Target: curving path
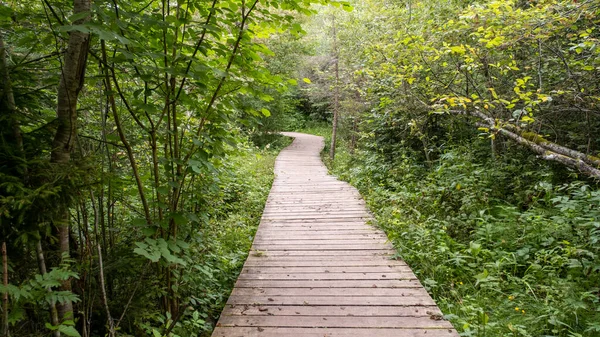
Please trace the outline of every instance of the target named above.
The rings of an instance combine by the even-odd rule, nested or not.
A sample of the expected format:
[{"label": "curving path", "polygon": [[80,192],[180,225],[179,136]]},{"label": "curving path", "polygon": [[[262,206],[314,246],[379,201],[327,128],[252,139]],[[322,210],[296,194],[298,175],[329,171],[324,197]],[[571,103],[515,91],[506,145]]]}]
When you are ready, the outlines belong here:
[{"label": "curving path", "polygon": [[329,175],[320,158],[323,142],[322,137],[296,133],[283,133],[296,139],[278,156],[275,167],[276,176],[249,256],[213,333],[212,337],[266,337],[279,336],[302,337],[344,336],[353,337],[453,337],[458,335],[449,322],[442,320],[440,311],[404,261],[390,259],[394,252],[384,233],[365,223],[370,216],[360,195],[355,188]]}]

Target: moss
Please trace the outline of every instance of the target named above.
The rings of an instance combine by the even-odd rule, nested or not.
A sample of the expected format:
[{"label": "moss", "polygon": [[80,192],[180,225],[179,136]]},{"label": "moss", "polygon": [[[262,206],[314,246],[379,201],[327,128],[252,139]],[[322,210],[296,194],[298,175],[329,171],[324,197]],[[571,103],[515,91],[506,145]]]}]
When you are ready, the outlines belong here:
[{"label": "moss", "polygon": [[521,136],[529,141],[533,142],[537,144],[548,143],[549,141],[544,138],[540,135],[536,133],[532,132],[523,132],[522,131]]},{"label": "moss", "polygon": [[587,155],[587,158],[591,160],[592,161],[597,162],[595,161],[600,161],[600,157],[595,156],[591,155]]}]

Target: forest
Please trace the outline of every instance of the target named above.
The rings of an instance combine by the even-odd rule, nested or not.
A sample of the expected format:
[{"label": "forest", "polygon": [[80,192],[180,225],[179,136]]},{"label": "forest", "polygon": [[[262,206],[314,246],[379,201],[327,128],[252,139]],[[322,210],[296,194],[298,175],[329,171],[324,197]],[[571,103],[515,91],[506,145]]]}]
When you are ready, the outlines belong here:
[{"label": "forest", "polygon": [[0,0],[0,242],[2,246],[0,336],[183,336],[210,336],[245,261],[274,178],[273,167],[278,152],[292,141],[278,131],[297,131],[325,136],[326,146],[322,156],[331,173],[358,188],[374,216],[374,224],[384,230],[400,257],[407,262],[461,336],[519,336],[600,337],[600,1],[594,0],[76,0]]}]

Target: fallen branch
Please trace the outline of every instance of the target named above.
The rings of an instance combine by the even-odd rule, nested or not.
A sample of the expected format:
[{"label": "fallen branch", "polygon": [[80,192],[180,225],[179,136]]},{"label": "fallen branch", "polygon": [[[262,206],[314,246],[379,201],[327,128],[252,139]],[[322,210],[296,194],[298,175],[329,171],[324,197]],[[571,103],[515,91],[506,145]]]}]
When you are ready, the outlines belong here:
[{"label": "fallen branch", "polygon": [[481,121],[475,124],[479,127],[485,127],[491,132],[500,134],[528,148],[539,155],[543,159],[560,163],[569,167],[576,169],[593,178],[600,179],[600,158],[590,156],[578,151],[574,150],[544,139],[542,136],[532,132],[526,132],[517,126],[491,117],[480,111],[475,109],[466,111],[449,111],[454,114],[466,115],[478,118]]}]

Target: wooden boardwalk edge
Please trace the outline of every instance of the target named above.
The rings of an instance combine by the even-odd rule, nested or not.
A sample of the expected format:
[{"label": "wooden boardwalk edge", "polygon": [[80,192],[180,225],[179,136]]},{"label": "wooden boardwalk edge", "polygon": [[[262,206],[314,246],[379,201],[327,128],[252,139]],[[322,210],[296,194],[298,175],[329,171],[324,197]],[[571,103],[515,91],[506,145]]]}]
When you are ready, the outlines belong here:
[{"label": "wooden boardwalk edge", "polygon": [[214,331],[212,337],[294,336],[303,337],[343,336],[354,337],[454,337],[459,336],[451,324],[443,319],[439,309],[404,261],[389,259],[395,253],[385,234],[380,230],[366,223],[370,215],[358,191],[348,184],[329,175],[320,158],[323,142],[322,137],[296,133],[283,133],[295,138],[292,144],[281,152],[275,164],[276,175],[251,251]]}]

